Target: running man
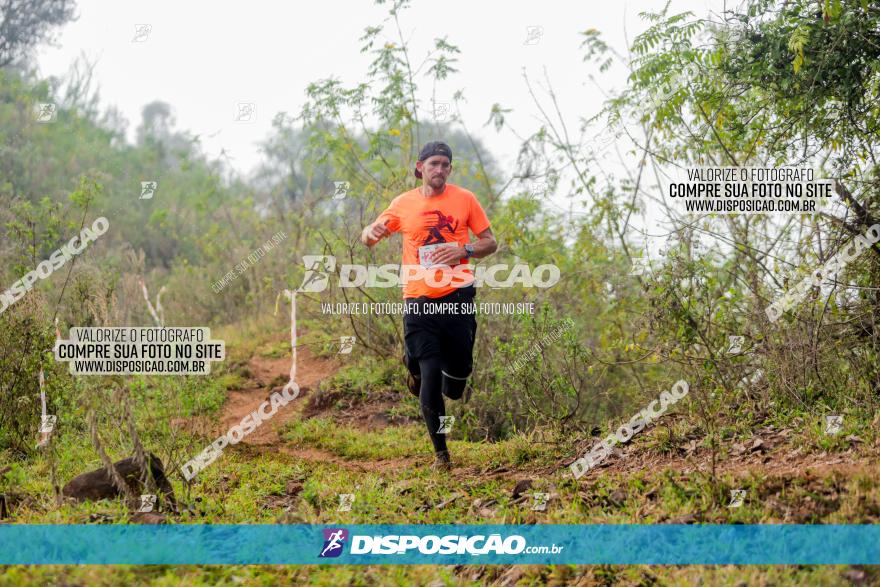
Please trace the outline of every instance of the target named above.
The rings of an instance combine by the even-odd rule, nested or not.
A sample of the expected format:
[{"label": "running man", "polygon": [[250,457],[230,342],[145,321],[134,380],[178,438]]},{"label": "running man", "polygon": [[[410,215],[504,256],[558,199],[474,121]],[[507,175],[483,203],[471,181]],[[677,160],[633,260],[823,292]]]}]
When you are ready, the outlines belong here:
[{"label": "running man", "polygon": [[[403,234],[403,276],[407,275],[406,266],[419,266],[425,270],[421,276],[405,279],[404,292],[405,311],[403,317],[405,345],[403,361],[409,373],[407,382],[410,392],[420,399],[421,409],[435,452],[435,468],[449,470],[451,466],[445,435],[441,430],[441,416],[445,416],[444,395],[451,399],[461,399],[472,370],[472,358],[477,326],[472,304],[476,293],[471,270],[466,268],[470,258],[481,258],[496,252],[497,246],[487,216],[473,193],[446,181],[452,172],[452,151],[445,142],[428,142],[420,152],[414,175],[423,181],[421,186],[397,196],[375,222],[365,227],[360,240],[369,248],[396,231]],[[456,310],[439,313],[440,304],[455,304]],[[478,238],[470,243],[469,230]],[[447,278],[456,266],[452,280]]]},{"label": "running man", "polygon": [[335,532],[331,533],[327,541],[327,545],[324,549],[319,556],[324,558],[328,553],[342,548],[342,542],[344,533],[343,530],[338,530]]}]

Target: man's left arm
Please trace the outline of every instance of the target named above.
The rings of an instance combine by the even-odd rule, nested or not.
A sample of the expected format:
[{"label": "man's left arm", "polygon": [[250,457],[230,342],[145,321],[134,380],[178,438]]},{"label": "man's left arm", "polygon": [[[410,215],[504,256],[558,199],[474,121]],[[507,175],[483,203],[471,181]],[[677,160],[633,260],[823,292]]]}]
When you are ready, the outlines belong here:
[{"label": "man's left arm", "polygon": [[[471,231],[477,235],[477,241],[470,244],[473,249],[471,257],[478,258],[482,258],[494,253],[497,249],[497,243],[491,229],[489,220],[484,210],[475,196],[471,193],[470,198],[470,209],[468,219],[468,225]],[[462,254],[463,258],[467,255],[462,246]]]},{"label": "man's left arm", "polygon": [[[494,253],[497,249],[497,243],[490,227],[488,228],[477,235],[478,240],[472,243],[474,251],[471,257],[476,258],[482,258]],[[462,247],[463,255],[464,253],[464,247]]]},{"label": "man's left arm", "polygon": [[[469,194],[469,209],[467,219],[467,225],[471,232],[477,235],[477,241],[467,244],[474,249],[470,257],[477,258],[485,257],[497,251],[497,243],[491,229],[489,219],[479,202],[473,194]],[[465,246],[458,246],[438,250],[433,258],[435,262],[452,266],[458,264],[469,256]]]},{"label": "man's left arm", "polygon": [[[470,255],[471,258],[480,258],[485,257],[493,253],[497,250],[497,243],[493,234],[491,228],[486,228],[477,235],[478,240],[470,244],[473,248],[473,254]],[[455,247],[443,248],[437,250],[433,258],[434,262],[451,266],[459,264],[461,260],[463,260],[468,257],[467,252],[464,246],[459,246]]]}]

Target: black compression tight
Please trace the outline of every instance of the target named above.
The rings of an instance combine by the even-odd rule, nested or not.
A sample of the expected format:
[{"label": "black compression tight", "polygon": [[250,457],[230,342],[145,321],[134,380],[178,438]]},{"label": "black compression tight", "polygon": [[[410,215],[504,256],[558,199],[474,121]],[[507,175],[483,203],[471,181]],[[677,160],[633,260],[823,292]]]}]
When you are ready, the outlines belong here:
[{"label": "black compression tight", "polygon": [[436,356],[419,359],[421,379],[420,392],[420,400],[422,412],[435,452],[447,451],[446,435],[437,433],[441,426],[440,416],[445,416],[445,408],[443,395],[456,400],[461,398],[466,385],[466,380],[449,378],[443,375],[442,371],[443,367],[440,357]]}]

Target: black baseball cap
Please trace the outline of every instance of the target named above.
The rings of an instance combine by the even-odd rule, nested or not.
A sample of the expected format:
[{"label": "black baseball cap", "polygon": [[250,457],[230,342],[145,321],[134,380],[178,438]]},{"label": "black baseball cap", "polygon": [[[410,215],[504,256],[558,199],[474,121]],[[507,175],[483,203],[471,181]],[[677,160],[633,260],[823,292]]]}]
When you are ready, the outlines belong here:
[{"label": "black baseball cap", "polygon": [[[446,156],[452,163],[452,151],[447,143],[440,141],[431,141],[426,144],[419,153],[418,161],[424,161],[432,156],[439,155]],[[416,168],[414,172],[416,178],[422,179],[422,174]]]}]

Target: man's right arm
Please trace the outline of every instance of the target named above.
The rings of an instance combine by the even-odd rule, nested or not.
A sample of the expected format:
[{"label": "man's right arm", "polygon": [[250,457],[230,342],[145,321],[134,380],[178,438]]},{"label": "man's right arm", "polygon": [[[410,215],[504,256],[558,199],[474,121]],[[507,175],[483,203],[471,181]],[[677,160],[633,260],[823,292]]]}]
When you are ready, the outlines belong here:
[{"label": "man's right arm", "polygon": [[387,227],[388,219],[384,220],[380,219],[364,228],[361,235],[361,242],[368,247],[372,247],[381,240],[391,234],[391,232]]},{"label": "man's right arm", "polygon": [[372,247],[381,240],[389,236],[393,233],[401,230],[399,203],[400,197],[393,199],[390,204],[378,217],[376,221],[365,227],[361,234],[361,241],[365,246]]}]

